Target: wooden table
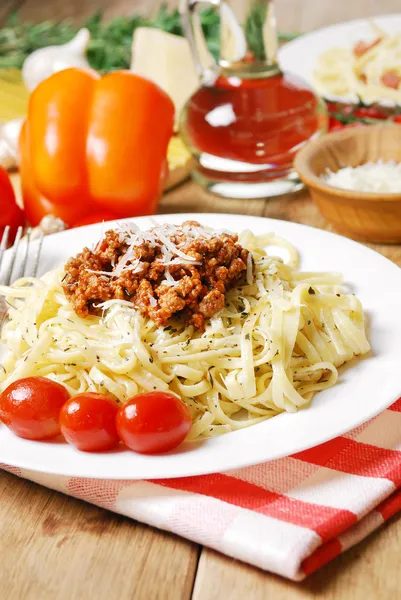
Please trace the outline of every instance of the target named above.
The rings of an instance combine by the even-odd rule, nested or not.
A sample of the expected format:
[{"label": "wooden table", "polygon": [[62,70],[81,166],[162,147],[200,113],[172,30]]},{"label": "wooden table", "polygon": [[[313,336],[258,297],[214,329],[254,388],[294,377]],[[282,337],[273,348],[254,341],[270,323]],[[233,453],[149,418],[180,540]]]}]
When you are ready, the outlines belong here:
[{"label": "wooden table", "polygon": [[[401,576],[398,553],[401,547],[401,520],[398,515],[365,541],[338,558],[302,583],[295,584],[235,561],[192,543],[1,472],[0,477],[0,598],[6,600],[115,600],[186,600],[190,598],[197,600],[302,600],[317,598],[346,600],[395,599],[401,597]],[[230,212],[278,218],[329,229],[306,193],[291,197],[269,200],[219,200],[189,182],[167,194],[161,202],[160,212]],[[277,0],[278,26],[285,31],[309,30],[326,24],[354,18],[394,12],[399,8],[399,0],[381,0],[380,4],[372,0]],[[71,17],[79,19],[87,16],[100,6],[105,7],[108,16],[140,10],[148,14],[161,3],[157,0],[37,0],[1,0],[0,19],[13,7],[20,6],[24,17],[34,19]],[[373,246],[378,250],[401,266],[401,246]]]}]

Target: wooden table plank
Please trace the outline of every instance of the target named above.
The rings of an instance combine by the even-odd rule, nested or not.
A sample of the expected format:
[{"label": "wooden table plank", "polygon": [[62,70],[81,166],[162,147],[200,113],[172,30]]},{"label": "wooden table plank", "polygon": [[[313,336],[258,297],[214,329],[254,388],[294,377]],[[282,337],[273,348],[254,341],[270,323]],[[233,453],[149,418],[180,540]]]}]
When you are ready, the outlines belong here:
[{"label": "wooden table plank", "polygon": [[190,600],[198,557],[197,546],[178,537],[134,522],[128,519],[20,479],[3,471],[0,475],[0,537],[1,541],[0,598],[7,600],[78,600],[82,598],[101,600],[119,599],[174,600]]},{"label": "wooden table plank", "polygon": [[159,213],[171,213],[204,212],[233,213],[251,215],[262,216],[265,209],[265,200],[236,200],[221,198],[209,193],[193,182],[189,182],[172,190],[163,197],[159,206]]},{"label": "wooden table plank", "polygon": [[399,550],[401,546],[401,516],[397,515],[378,531],[362,542],[324,567],[301,583],[290,582],[280,577],[271,575],[207,549],[203,550],[199,564],[192,600],[219,600],[227,598],[231,600],[367,600],[392,600],[400,597]]},{"label": "wooden table plank", "polygon": [[[335,229],[324,219],[315,203],[310,198],[308,193],[304,191],[295,195],[284,196],[280,198],[276,198],[266,201],[264,205],[263,216],[276,219],[281,219],[311,226],[337,233]],[[364,244],[367,246],[379,252],[392,261],[401,266],[401,246],[396,244]]]}]

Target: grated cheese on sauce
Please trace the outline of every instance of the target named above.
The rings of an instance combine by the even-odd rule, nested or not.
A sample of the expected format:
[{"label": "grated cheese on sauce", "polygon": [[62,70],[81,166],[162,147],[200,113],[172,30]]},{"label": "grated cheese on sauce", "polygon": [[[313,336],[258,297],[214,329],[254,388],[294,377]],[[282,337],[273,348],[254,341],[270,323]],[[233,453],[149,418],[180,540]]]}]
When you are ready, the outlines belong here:
[{"label": "grated cheese on sauce", "polygon": [[[211,232],[202,227],[188,223],[182,225],[158,224],[156,220],[149,218],[154,226],[151,230],[142,231],[133,223],[125,221],[119,223],[117,229],[120,240],[128,245],[127,249],[110,272],[85,269],[89,272],[115,278],[127,271],[140,274],[145,264],[138,259],[134,259],[134,248],[146,242],[153,247],[159,247],[161,252],[160,263],[165,266],[165,279],[160,282],[167,286],[177,286],[180,281],[174,279],[170,272],[168,267],[172,265],[193,265],[197,266],[201,264],[196,258],[186,253],[185,248],[186,241],[177,243],[170,239],[185,234],[186,240],[202,238],[209,239],[217,235],[230,232],[223,229]],[[248,257],[247,274],[248,283],[252,283],[253,277],[253,267],[250,253]],[[100,248],[105,235],[103,230],[96,248]]]},{"label": "grated cheese on sauce", "polygon": [[335,172],[328,170],[324,176],[321,176],[328,184],[338,188],[349,190],[364,192],[383,193],[401,193],[401,164],[394,161],[385,162],[379,161],[375,163],[371,162],[355,167],[348,167],[342,168]]}]

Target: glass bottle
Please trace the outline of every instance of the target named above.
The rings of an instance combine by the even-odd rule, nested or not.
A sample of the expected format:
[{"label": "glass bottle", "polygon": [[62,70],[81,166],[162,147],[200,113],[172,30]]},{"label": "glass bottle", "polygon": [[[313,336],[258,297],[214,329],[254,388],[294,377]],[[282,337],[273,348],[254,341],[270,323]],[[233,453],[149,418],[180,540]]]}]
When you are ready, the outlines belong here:
[{"label": "glass bottle", "polygon": [[[236,198],[250,198],[274,196],[298,190],[303,186],[293,169],[293,159],[297,151],[308,141],[327,129],[327,115],[323,104],[307,83],[293,74],[281,72],[277,59],[278,46],[273,0],[210,0],[206,2],[197,0],[181,0],[180,10],[184,29],[200,78],[200,87],[187,102],[180,117],[180,132],[196,161],[194,179],[218,195]],[[208,53],[201,26],[198,11],[199,5],[212,5],[220,16],[220,47],[217,63]]]}]

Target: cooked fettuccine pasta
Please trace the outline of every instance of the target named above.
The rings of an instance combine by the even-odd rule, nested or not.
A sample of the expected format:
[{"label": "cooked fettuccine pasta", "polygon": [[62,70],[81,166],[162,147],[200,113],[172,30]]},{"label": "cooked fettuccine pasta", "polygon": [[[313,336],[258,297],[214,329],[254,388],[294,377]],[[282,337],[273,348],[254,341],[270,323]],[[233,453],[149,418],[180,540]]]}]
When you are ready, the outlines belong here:
[{"label": "cooked fettuccine pasta", "polygon": [[[109,393],[122,403],[140,391],[168,390],[179,396],[190,408],[193,420],[190,438],[197,439],[220,434],[258,423],[285,411],[293,412],[308,404],[316,393],[336,384],[339,366],[356,356],[369,352],[369,345],[365,333],[362,306],[356,295],[344,292],[341,275],[334,273],[303,272],[298,269],[298,253],[289,243],[272,235],[257,236],[246,230],[239,238],[239,243],[252,254],[253,274],[226,292],[224,306],[198,329],[184,319],[173,317],[167,325],[158,325],[127,300],[113,299],[101,303],[101,314],[78,315],[63,290],[64,267],[60,267],[36,279],[28,278],[18,280],[12,287],[0,287],[0,293],[7,297],[9,320],[2,329],[1,340],[8,350],[0,377],[2,390],[18,378],[35,375],[45,376],[64,385],[71,394],[87,391]],[[285,261],[268,253],[271,246],[282,246],[288,256]]]},{"label": "cooked fettuccine pasta", "polygon": [[313,75],[313,79],[318,92],[325,96],[339,96],[359,98],[368,103],[389,100],[400,105],[401,101],[401,33],[390,35],[373,23],[371,24],[373,36],[370,40],[360,42],[349,48],[340,46],[327,50],[319,56]]}]

